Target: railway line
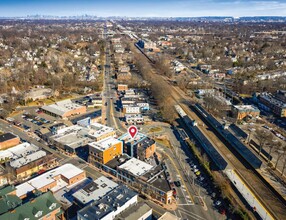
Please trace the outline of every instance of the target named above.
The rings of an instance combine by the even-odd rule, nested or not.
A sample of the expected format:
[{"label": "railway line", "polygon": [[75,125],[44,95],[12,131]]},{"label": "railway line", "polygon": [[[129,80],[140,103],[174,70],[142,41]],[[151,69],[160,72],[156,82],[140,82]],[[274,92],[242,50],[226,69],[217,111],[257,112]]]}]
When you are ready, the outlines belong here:
[{"label": "railway line", "polygon": [[190,118],[194,120],[198,123],[198,127],[201,132],[210,140],[211,144],[217,148],[223,156],[223,157],[227,159],[230,165],[235,169],[238,174],[244,181],[247,185],[254,193],[259,201],[268,211],[272,215],[274,219],[285,219],[285,211],[286,209],[285,202],[280,200],[277,196],[265,183],[258,175],[256,171],[239,156],[231,151],[231,147],[224,141],[221,140],[215,133],[212,128],[205,123],[195,112],[190,109],[188,105],[180,103],[179,100],[187,100],[187,97],[183,97],[174,87],[175,86],[169,85],[173,87],[171,95],[177,102],[187,114]]},{"label": "railway line", "polygon": [[[285,213],[286,207],[285,202],[278,198],[274,192],[266,186],[265,182],[259,177],[257,172],[236,153],[234,153],[229,145],[226,141],[221,140],[218,136],[214,131],[211,126],[207,126],[198,115],[189,108],[189,105],[193,102],[190,98],[185,96],[183,92],[168,82],[168,79],[164,76],[153,74],[156,79],[154,80],[159,80],[163,83],[166,83],[170,90],[170,96],[174,99],[170,100],[172,105],[180,105],[190,118],[194,120],[198,123],[198,128],[206,138],[207,137],[211,144],[216,147],[222,155],[228,162],[247,185],[255,195],[257,199],[274,219],[282,220],[286,219],[286,215]],[[143,55],[147,55],[143,53]]]}]

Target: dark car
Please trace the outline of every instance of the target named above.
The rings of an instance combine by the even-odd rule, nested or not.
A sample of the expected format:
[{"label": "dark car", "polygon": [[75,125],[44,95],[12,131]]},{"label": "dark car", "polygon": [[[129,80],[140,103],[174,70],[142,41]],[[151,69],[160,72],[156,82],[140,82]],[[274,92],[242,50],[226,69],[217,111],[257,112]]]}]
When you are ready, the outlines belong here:
[{"label": "dark car", "polygon": [[180,181],[175,181],[174,183],[177,187],[181,187],[181,185]]}]

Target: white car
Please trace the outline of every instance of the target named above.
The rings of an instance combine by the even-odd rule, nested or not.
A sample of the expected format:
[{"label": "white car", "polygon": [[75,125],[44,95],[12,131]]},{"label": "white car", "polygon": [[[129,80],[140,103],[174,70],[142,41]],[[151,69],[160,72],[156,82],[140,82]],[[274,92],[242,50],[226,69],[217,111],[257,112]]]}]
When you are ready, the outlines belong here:
[{"label": "white car", "polygon": [[194,171],[194,173],[196,173],[200,170],[196,168],[195,168]]},{"label": "white car", "polygon": [[221,201],[219,200],[215,202],[216,207],[217,206],[220,206],[221,205]]}]

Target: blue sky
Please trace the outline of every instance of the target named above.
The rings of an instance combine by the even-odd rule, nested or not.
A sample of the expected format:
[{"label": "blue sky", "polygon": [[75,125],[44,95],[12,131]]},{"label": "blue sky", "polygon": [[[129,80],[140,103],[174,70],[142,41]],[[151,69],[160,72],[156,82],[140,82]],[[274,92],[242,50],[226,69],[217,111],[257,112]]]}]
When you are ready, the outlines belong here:
[{"label": "blue sky", "polygon": [[135,16],[178,17],[219,16],[286,16],[286,0],[135,0],[137,1],[129,0],[0,0],[0,17],[7,16],[20,16],[40,14],[45,15],[78,15],[87,14],[101,16]]}]

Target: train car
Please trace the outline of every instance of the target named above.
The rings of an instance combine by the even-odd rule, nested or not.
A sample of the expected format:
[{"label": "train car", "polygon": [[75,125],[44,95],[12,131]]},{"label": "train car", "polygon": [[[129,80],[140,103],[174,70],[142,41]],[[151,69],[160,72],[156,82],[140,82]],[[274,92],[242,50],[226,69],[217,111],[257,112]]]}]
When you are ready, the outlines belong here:
[{"label": "train car", "polygon": [[238,138],[226,129],[223,129],[223,126],[211,115],[206,111],[205,111],[203,107],[198,104],[195,104],[194,107],[197,112],[220,134],[230,146],[232,146],[238,154],[242,156],[254,169],[258,169],[262,166],[262,161],[245,146]]},{"label": "train car", "polygon": [[202,133],[198,128],[194,122],[194,120],[191,120],[189,117],[179,105],[176,105],[175,108],[178,113],[181,117],[188,128],[200,144],[201,146],[208,155],[219,169],[221,170],[225,170],[227,168],[228,164],[227,162],[215,148],[209,141]]}]

